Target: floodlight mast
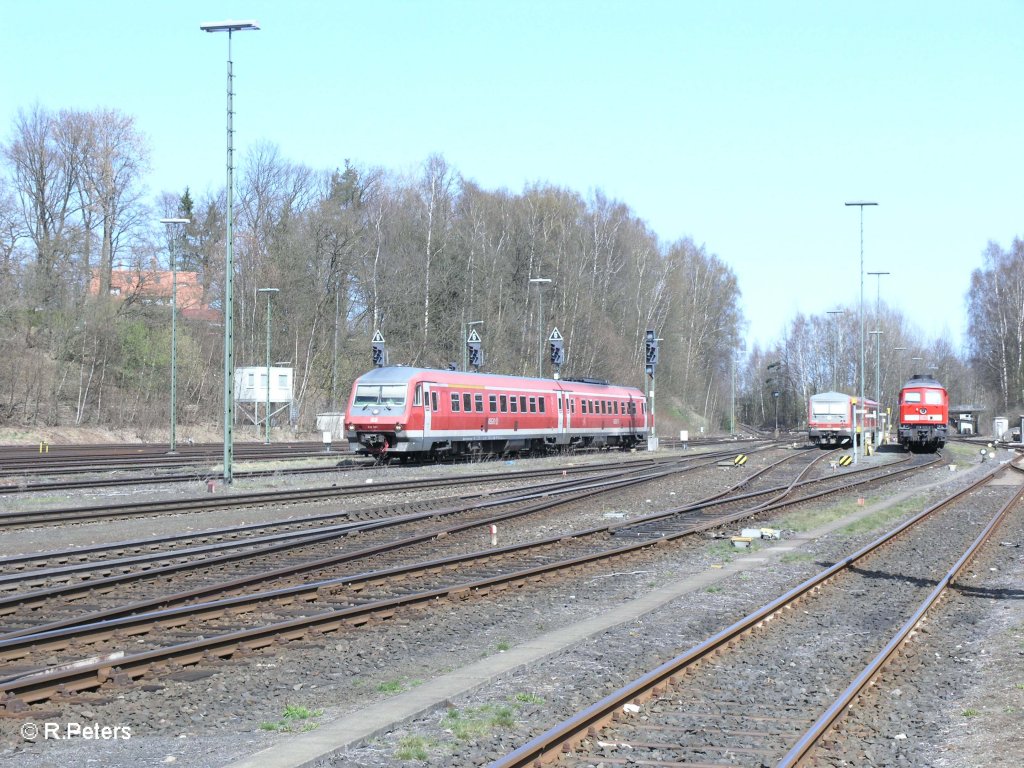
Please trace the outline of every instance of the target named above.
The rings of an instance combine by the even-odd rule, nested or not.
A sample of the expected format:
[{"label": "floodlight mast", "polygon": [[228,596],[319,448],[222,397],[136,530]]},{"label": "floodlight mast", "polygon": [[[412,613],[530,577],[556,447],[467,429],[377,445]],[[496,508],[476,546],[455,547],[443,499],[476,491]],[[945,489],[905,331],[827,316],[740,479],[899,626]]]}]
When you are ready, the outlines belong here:
[{"label": "floodlight mast", "polygon": [[224,459],[223,476],[224,482],[230,484],[233,480],[233,431],[234,409],[233,334],[233,142],[233,69],[231,53],[231,36],[234,31],[260,30],[258,23],[251,20],[239,21],[228,20],[201,24],[200,29],[209,33],[228,32],[227,87],[227,135],[226,244],[225,282],[223,301],[224,329]]}]

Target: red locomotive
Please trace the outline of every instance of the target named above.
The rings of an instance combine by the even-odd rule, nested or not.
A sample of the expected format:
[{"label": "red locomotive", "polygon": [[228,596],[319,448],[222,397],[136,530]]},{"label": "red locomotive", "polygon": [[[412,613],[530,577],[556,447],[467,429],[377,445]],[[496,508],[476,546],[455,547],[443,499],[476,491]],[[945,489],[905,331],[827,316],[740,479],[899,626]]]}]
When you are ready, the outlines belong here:
[{"label": "red locomotive", "polygon": [[934,378],[924,375],[915,375],[901,388],[898,401],[899,421],[897,435],[900,443],[913,452],[934,453],[944,446],[948,431],[949,415],[949,403],[947,390]]},{"label": "red locomotive", "polygon": [[[838,392],[827,392],[811,395],[808,412],[809,441],[824,449],[853,446],[854,422],[853,409],[857,398]],[[863,444],[865,434],[870,435],[870,442],[874,445],[878,445],[878,405],[873,401],[865,398],[863,406],[857,409],[856,431],[860,436],[857,445]]]},{"label": "red locomotive", "polygon": [[539,452],[580,447],[609,447],[632,448],[646,440],[654,424],[642,390],[594,380],[558,380],[395,366],[374,369],[355,380],[345,416],[345,431],[352,450],[380,457],[394,455],[403,458]]}]

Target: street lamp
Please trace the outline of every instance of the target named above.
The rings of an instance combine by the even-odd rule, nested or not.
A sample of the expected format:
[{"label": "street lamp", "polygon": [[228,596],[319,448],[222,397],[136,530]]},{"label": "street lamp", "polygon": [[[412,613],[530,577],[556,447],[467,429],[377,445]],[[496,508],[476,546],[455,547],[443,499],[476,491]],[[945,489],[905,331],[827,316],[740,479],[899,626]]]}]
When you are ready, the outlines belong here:
[{"label": "street lamp", "polygon": [[[833,384],[832,391],[838,391],[837,374],[839,351],[839,330],[838,317],[834,319],[835,331],[835,344],[833,368]],[[844,309],[837,310],[828,310],[827,314],[835,316],[846,314]]]},{"label": "street lamp", "polygon": [[461,370],[464,372],[468,370],[468,339],[470,330],[473,326],[483,324],[483,320],[463,322],[462,366]]},{"label": "street lamp", "polygon": [[[177,291],[175,238],[169,235],[169,246],[170,264],[172,273],[171,322],[171,350],[170,373],[171,382],[170,391],[170,426],[169,453],[176,454],[176,325],[177,303],[176,295]],[[167,225],[189,225],[191,220],[187,218],[161,218],[160,223]]]},{"label": "street lamp", "polygon": [[876,404],[881,405],[880,388],[880,349],[881,337],[884,333],[884,331],[879,330],[869,331],[869,335],[876,336]]},{"label": "street lamp", "polygon": [[545,278],[530,278],[529,283],[538,285],[538,323],[539,335],[538,360],[538,377],[542,377],[542,363],[544,343],[542,299],[542,293],[544,284],[550,284],[553,280]]},{"label": "street lamp", "polygon": [[[859,402],[862,408],[864,399],[865,357],[865,325],[863,304],[864,300],[864,269],[863,246],[863,212],[865,206],[877,206],[878,202],[862,201],[845,202],[846,206],[856,206],[860,208],[860,305],[859,309],[860,319],[860,379]],[[853,440],[853,462],[858,464],[858,454],[857,437],[854,433]]]},{"label": "street lamp", "polygon": [[270,394],[271,384],[270,350],[271,340],[271,295],[280,291],[276,288],[258,288],[257,293],[266,293],[267,301],[266,355],[266,369],[267,373],[266,392],[265,429],[265,444],[270,444],[270,420],[271,398]]},{"label": "street lamp", "polygon": [[[898,366],[898,379],[897,383],[901,389],[903,384],[902,363],[902,356],[898,356],[899,361]],[[897,346],[892,348],[894,352],[900,352],[907,351],[907,348],[902,346]]]},{"label": "street lamp", "polygon": [[231,40],[233,32],[239,31],[260,30],[259,24],[254,21],[227,21],[200,24],[200,29],[209,33],[228,32],[227,85],[227,107],[226,218],[225,230],[226,248],[225,281],[223,301],[224,325],[224,459],[223,479],[227,483],[232,483],[234,398],[233,346],[233,180],[233,66],[231,56]]},{"label": "street lamp", "polygon": [[[880,325],[880,280],[881,276],[888,275],[892,273],[881,271],[869,271],[867,274],[876,276],[876,330]],[[880,389],[880,337],[877,337],[876,352],[876,401],[881,404]]]}]

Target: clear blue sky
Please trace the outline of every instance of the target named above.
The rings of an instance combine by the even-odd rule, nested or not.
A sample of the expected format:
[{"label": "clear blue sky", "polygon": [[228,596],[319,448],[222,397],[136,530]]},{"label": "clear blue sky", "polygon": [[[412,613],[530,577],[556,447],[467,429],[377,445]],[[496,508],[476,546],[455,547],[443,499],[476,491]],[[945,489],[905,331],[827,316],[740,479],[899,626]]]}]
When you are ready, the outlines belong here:
[{"label": "clear blue sky", "polygon": [[[666,243],[687,235],[729,264],[738,277],[752,343],[777,339],[797,311],[813,315],[859,301],[859,216],[843,202],[867,198],[881,204],[864,212],[865,271],[889,271],[880,293],[928,337],[949,336],[959,347],[965,328],[963,296],[989,239],[1006,246],[1024,230],[1022,103],[1024,4],[1017,2],[728,2],[556,0],[364,1],[263,0],[148,3],[127,1],[0,0],[0,134],[7,140],[16,111],[38,102],[49,109],[113,107],[136,117],[153,150],[150,191],[215,190],[224,184],[226,35],[202,33],[200,22],[255,18],[263,29],[234,35],[236,146],[241,156],[254,141],[272,141],[286,159],[325,170],[353,162],[409,172],[435,151],[482,187],[521,191],[526,183],[545,181],[587,194],[596,189],[628,204]],[[865,301],[875,300],[877,278],[866,278]]]}]

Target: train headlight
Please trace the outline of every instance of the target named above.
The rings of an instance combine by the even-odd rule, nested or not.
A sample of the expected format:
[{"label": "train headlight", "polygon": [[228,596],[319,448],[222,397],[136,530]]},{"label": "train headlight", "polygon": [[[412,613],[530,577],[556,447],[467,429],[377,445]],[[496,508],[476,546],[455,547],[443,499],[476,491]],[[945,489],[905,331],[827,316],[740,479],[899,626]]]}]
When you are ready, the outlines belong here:
[{"label": "train headlight", "polygon": [[354,423],[350,423],[346,426],[349,431],[353,431],[355,430],[355,426]]},{"label": "train headlight", "polygon": [[396,423],[395,427],[397,432],[398,431],[402,431],[404,429],[404,425],[400,423]]}]

